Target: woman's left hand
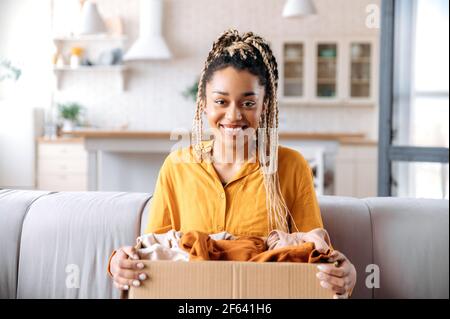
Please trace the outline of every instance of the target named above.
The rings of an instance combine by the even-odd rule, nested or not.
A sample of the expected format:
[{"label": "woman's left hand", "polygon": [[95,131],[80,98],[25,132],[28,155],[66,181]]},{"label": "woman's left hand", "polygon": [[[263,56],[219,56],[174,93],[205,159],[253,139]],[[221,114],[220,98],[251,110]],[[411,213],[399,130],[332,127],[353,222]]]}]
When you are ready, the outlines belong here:
[{"label": "woman's left hand", "polygon": [[352,291],[356,283],[356,270],[354,266],[345,255],[335,249],[330,255],[329,260],[330,264],[322,264],[317,266],[319,271],[316,275],[319,280],[322,287],[330,289],[335,293],[333,298],[337,299],[348,298]]}]

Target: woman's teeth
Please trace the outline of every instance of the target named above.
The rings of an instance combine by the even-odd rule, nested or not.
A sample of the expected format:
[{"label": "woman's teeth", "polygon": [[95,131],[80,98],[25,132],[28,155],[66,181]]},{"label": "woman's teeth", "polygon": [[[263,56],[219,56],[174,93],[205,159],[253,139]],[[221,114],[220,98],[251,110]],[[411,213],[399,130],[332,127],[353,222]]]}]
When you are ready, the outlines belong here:
[{"label": "woman's teeth", "polygon": [[239,126],[240,127],[233,127],[221,126],[225,133],[225,134],[230,135],[236,135],[243,131],[243,127]]}]

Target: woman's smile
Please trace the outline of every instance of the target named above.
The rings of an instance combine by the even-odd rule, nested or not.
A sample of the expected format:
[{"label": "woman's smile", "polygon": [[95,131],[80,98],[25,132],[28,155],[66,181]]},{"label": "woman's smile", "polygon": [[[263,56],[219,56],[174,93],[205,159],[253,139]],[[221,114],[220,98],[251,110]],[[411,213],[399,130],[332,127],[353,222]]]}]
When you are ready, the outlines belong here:
[{"label": "woman's smile", "polygon": [[248,127],[248,125],[244,124],[221,123],[220,123],[218,125],[220,130],[224,135],[229,136],[236,136],[242,134]]}]

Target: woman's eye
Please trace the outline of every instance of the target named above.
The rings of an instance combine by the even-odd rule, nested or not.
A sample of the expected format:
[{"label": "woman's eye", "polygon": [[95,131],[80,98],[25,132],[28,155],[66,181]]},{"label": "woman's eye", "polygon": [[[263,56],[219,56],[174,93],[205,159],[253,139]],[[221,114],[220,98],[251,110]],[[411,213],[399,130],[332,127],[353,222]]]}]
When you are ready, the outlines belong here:
[{"label": "woman's eye", "polygon": [[221,105],[225,104],[224,103],[224,101],[222,100],[216,100],[215,103]]},{"label": "woman's eye", "polygon": [[253,107],[255,104],[255,102],[251,101],[247,101],[243,103],[244,107],[249,108]]}]

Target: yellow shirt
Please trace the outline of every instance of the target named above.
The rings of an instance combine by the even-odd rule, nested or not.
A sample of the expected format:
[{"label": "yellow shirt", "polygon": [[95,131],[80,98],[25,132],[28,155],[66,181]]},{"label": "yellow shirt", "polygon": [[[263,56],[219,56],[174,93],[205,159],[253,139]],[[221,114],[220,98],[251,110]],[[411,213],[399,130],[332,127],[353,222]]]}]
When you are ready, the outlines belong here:
[{"label": "yellow shirt", "polygon": [[[268,236],[268,221],[266,203],[266,194],[262,175],[259,168],[259,162],[245,162],[232,180],[223,186],[212,164],[207,161],[196,162],[180,161],[180,158],[193,158],[193,152],[191,146],[174,152],[167,157],[160,171],[152,201],[146,233],[163,233],[172,229],[184,232],[195,230],[207,233],[215,233],[225,231],[237,236],[247,235],[262,236]],[[279,145],[278,172],[282,194],[299,231],[305,232],[323,226],[319,207],[314,188],[312,172],[307,162],[301,154],[294,150]],[[292,224],[291,231],[296,231]]]}]

